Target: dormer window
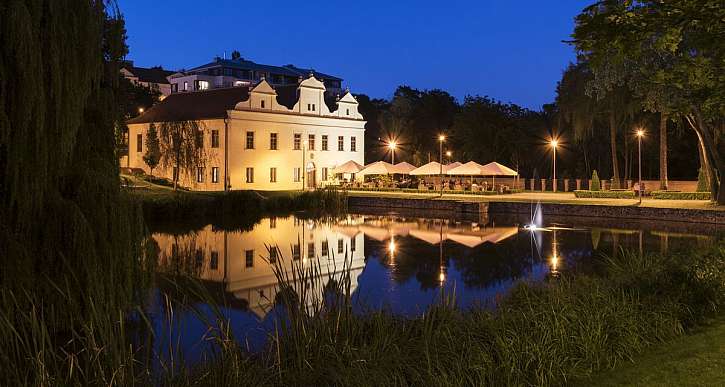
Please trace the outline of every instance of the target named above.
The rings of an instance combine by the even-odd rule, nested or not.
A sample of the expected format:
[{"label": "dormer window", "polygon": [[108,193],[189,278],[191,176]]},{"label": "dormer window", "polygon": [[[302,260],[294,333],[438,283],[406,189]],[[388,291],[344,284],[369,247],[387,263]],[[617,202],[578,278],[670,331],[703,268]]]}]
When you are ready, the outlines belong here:
[{"label": "dormer window", "polygon": [[346,109],[346,115],[348,115],[349,117],[350,113],[349,109]]},{"label": "dormer window", "polygon": [[261,108],[264,109],[265,107],[265,101],[263,100],[261,100]]}]

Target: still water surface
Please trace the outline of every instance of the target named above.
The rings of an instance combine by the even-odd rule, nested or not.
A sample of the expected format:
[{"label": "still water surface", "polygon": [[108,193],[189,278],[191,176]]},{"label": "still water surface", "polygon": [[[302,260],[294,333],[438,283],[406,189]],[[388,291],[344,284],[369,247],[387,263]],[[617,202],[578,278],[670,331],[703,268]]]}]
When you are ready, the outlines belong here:
[{"label": "still water surface", "polygon": [[[230,320],[234,336],[251,351],[261,349],[283,310],[275,304],[277,280],[272,267],[275,261],[288,271],[295,265],[319,265],[318,280],[324,283],[347,267],[350,271],[351,289],[357,313],[383,308],[402,316],[416,316],[437,301],[442,291],[454,294],[460,308],[495,307],[495,301],[520,281],[543,281],[561,274],[593,270],[593,260],[601,254],[613,254],[622,248],[661,252],[709,245],[719,231],[713,227],[702,227],[643,224],[613,227],[605,222],[560,218],[544,221],[544,229],[533,232],[522,227],[528,221],[513,215],[467,221],[387,215],[348,215],[341,219],[300,219],[293,216],[262,219],[247,231],[223,231],[211,226],[181,234],[153,233],[159,248],[159,271],[162,277],[182,272],[200,278],[211,296],[221,305],[221,313]],[[213,306],[199,301],[191,307],[174,308],[167,295],[173,293],[166,284],[153,289],[147,306],[157,336],[156,349],[161,358],[182,356],[190,364],[200,360],[211,346],[208,326],[214,319]],[[269,246],[279,246],[279,253],[270,255]]]}]

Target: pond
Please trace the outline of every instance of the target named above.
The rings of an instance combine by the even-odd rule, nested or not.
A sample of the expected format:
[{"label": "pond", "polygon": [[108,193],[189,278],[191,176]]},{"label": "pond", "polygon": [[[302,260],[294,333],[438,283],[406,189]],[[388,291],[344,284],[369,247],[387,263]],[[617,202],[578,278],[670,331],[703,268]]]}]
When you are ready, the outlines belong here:
[{"label": "pond", "polygon": [[[531,220],[521,216],[500,216],[463,220],[423,217],[412,214],[349,214],[337,219],[304,219],[293,216],[264,218],[244,231],[229,231],[209,225],[192,231],[171,233],[155,232],[152,236],[158,245],[158,285],[150,294],[147,307],[157,338],[154,345],[161,358],[183,357],[185,361],[193,363],[201,359],[211,347],[209,324],[214,325],[214,316],[220,314],[229,319],[231,332],[251,352],[261,349],[284,311],[276,302],[277,280],[273,266],[277,265],[288,274],[296,267],[314,266],[316,280],[324,284],[348,269],[355,311],[360,314],[373,309],[384,309],[407,318],[421,314],[443,294],[453,294],[458,308],[480,307],[495,308],[496,300],[506,294],[518,281],[552,281],[564,273],[575,273],[596,270],[595,259],[602,254],[615,254],[624,248],[645,252],[661,252],[705,246],[713,242],[716,234],[724,231],[711,225],[631,223],[599,219],[546,218],[537,230],[524,227]],[[160,278],[177,278],[180,272],[200,279],[207,301],[193,301],[191,306],[176,308],[170,300],[175,294],[169,281]]]}]

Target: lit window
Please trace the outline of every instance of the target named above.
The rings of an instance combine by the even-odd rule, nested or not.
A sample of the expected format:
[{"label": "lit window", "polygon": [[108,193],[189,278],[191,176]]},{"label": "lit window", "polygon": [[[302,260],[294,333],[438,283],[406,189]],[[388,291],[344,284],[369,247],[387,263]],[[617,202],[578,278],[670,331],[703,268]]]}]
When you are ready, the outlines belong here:
[{"label": "lit window", "polygon": [[250,167],[247,167],[246,170],[246,182],[249,183],[253,183],[254,181],[254,168]]},{"label": "lit window", "polygon": [[254,149],[254,132],[250,131],[247,131],[246,134],[246,149]]},{"label": "lit window", "polygon": [[219,167],[212,167],[212,183],[218,183],[219,181]]},{"label": "lit window", "polygon": [[338,239],[337,244],[337,252],[338,254],[342,254],[344,250],[344,242],[342,239]]},{"label": "lit window", "polygon": [[143,143],[142,145],[143,139],[143,135],[141,134],[137,134],[137,152],[142,152],[143,150]]},{"label": "lit window", "polygon": [[270,182],[274,183],[277,182],[277,169],[276,167],[272,167],[271,169],[270,167]]},{"label": "lit window", "polygon": [[315,136],[314,134],[310,134],[309,136],[308,134],[308,149],[311,150],[315,150]]},{"label": "lit window", "polygon": [[196,90],[208,90],[209,88],[209,82],[207,81],[201,80],[197,80],[196,82],[195,80],[196,86]]},{"label": "lit window", "polygon": [[301,168],[297,167],[295,167],[293,171],[293,181],[296,182],[300,182],[301,180]]},{"label": "lit window", "polygon": [[327,167],[323,167],[322,170],[322,180],[324,181],[328,180],[328,169]]},{"label": "lit window", "polygon": [[270,133],[270,149],[273,150],[277,150],[278,148],[278,134],[276,133]]},{"label": "lit window", "polygon": [[245,250],[245,267],[248,268],[252,268],[254,265],[254,250]]},{"label": "lit window", "polygon": [[301,134],[297,133],[295,133],[294,136],[294,150],[300,150],[301,148]]},{"label": "lit window", "polygon": [[214,148],[218,148],[219,146],[219,130],[212,130],[211,133],[211,147]]},{"label": "lit window", "polygon": [[321,150],[323,151],[327,151],[328,149],[328,136],[326,135],[322,135],[322,146]]},{"label": "lit window", "polygon": [[188,91],[188,83],[189,82],[185,81],[183,83],[183,91]]},{"label": "lit window", "polygon": [[197,182],[199,183],[203,183],[204,181],[204,168],[202,167],[198,167],[197,170]]},{"label": "lit window", "polygon": [[356,152],[356,137],[351,137],[351,146],[350,148],[351,152]]},{"label": "lit window", "polygon": [[338,139],[338,151],[344,151],[344,138],[343,136],[339,136]]}]

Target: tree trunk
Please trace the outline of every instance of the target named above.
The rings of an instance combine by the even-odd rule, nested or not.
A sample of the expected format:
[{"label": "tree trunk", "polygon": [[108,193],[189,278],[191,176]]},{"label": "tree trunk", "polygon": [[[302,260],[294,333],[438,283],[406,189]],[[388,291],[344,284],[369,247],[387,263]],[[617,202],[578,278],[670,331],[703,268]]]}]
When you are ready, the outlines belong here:
[{"label": "tree trunk", "polygon": [[610,135],[611,146],[612,168],[613,171],[612,176],[612,181],[611,188],[620,188],[619,166],[618,161],[617,153],[616,134],[616,119],[614,111],[611,111],[609,115]]},{"label": "tree trunk", "polygon": [[720,184],[723,180],[723,175],[725,172],[725,164],[722,159],[716,146],[713,136],[713,131],[705,125],[698,108],[693,107],[694,114],[686,116],[687,122],[698,135],[699,143],[703,153],[704,168],[708,175],[708,179],[710,186],[710,191],[713,199],[720,205],[725,205],[725,189],[720,189]]},{"label": "tree trunk", "polygon": [[668,190],[668,173],[667,169],[668,165],[667,158],[668,149],[667,140],[667,122],[668,118],[666,113],[660,113],[660,118],[659,133],[660,137],[659,152],[659,167],[660,189],[663,190]]}]

